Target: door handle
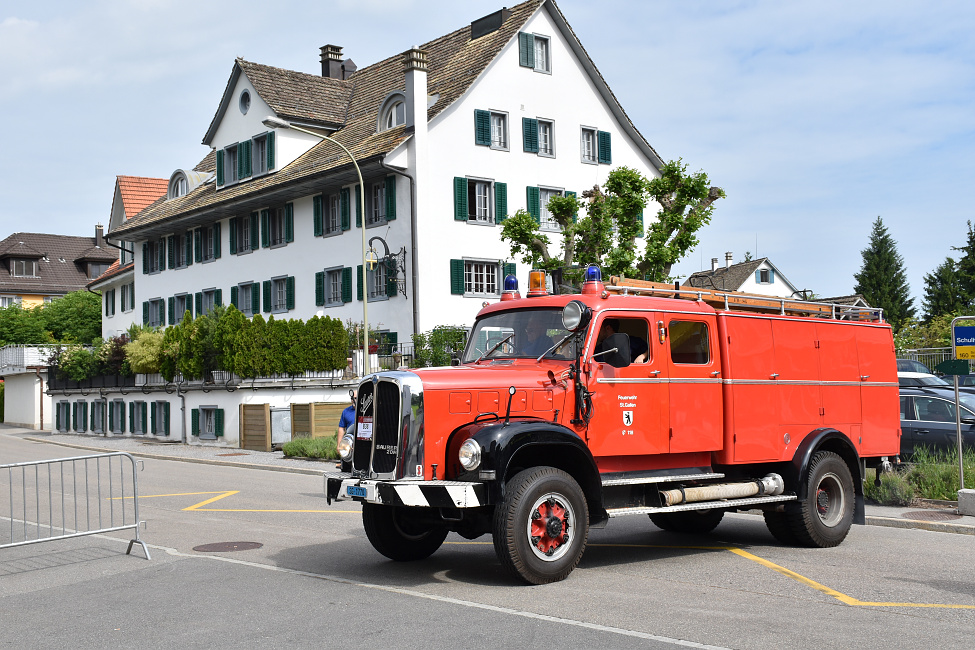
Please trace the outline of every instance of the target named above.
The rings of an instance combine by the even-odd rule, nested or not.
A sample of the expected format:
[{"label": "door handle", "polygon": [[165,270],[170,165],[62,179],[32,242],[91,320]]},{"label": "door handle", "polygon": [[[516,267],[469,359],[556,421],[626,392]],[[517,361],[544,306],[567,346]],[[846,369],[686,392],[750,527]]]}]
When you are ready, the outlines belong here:
[{"label": "door handle", "polygon": [[654,377],[656,377],[659,375],[661,371],[659,370],[653,370],[648,373]]},{"label": "door handle", "polygon": [[711,378],[712,377],[717,377],[720,375],[720,371],[714,371],[710,373]]},{"label": "door handle", "polygon": [[861,375],[860,377],[861,381],[865,381],[870,378],[870,375]]},{"label": "door handle", "polygon": [[920,435],[924,435],[930,433],[930,430],[926,430],[918,429],[919,430],[915,430],[915,433]]},{"label": "door handle", "polygon": [[770,379],[777,379],[777,378],[779,375],[779,373],[773,373],[770,375]]}]

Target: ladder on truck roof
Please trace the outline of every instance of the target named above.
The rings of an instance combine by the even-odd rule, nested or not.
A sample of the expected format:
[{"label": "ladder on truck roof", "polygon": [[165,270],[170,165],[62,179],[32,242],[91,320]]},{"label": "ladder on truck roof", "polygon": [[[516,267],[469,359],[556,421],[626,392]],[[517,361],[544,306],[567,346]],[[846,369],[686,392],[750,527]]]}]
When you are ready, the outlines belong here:
[{"label": "ladder on truck roof", "polygon": [[698,300],[709,304],[717,309],[762,312],[776,312],[782,315],[802,315],[839,320],[883,322],[883,308],[878,308],[843,304],[834,302],[823,302],[766,296],[742,292],[726,291],[696,287],[677,287],[670,284],[612,276],[605,290],[623,295],[636,295]]}]

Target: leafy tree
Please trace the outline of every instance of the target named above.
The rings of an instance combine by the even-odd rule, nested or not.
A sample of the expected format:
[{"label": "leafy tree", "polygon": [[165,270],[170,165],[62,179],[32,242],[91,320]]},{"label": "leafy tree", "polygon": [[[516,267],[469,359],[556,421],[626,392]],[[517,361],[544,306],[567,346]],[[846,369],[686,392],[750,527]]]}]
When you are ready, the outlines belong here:
[{"label": "leafy tree", "polygon": [[661,177],[649,181],[647,188],[649,195],[660,207],[656,220],[647,227],[645,252],[639,260],[638,269],[641,275],[654,281],[669,281],[672,266],[697,246],[699,240],[696,234],[703,226],[710,223],[714,209],[714,202],[727,196],[723,189],[711,185],[708,176],[702,171],[692,174],[687,174],[687,166],[679,159],[665,164],[661,172]]},{"label": "leafy tree", "polygon": [[963,251],[963,254],[957,265],[957,273],[960,287],[963,294],[963,298],[969,306],[975,306],[975,228],[973,228],[972,221],[967,221],[967,244],[962,247],[952,247],[953,250]]},{"label": "leafy tree", "polygon": [[884,315],[895,331],[899,330],[906,320],[914,316],[915,312],[902,257],[898,252],[895,242],[884,225],[879,215],[873,224],[868,245],[861,253],[863,261],[861,269],[854,276],[855,282],[854,291],[862,295],[871,306],[884,308]]},{"label": "leafy tree", "polygon": [[130,334],[134,334],[131,341],[125,345],[125,354],[132,372],[143,374],[152,374],[160,372],[160,365],[163,343],[163,333],[152,329],[138,331],[133,329],[129,330]]},{"label": "leafy tree", "polygon": [[430,332],[413,334],[414,352],[413,367],[440,366],[450,365],[452,352],[462,348],[466,340],[466,332],[464,328],[456,326],[437,326]]},{"label": "leafy tree", "polygon": [[950,324],[956,314],[946,314],[932,318],[929,322],[922,322],[914,318],[908,318],[894,335],[895,347],[899,350],[946,347],[950,347],[951,343],[950,336]]},{"label": "leafy tree", "polygon": [[40,344],[50,342],[51,338],[47,332],[43,321],[38,315],[39,308],[24,308],[19,304],[15,303],[0,309],[0,346],[19,344]]},{"label": "leafy tree", "polygon": [[101,295],[85,291],[75,291],[53,301],[36,312],[46,330],[50,332],[54,340],[88,345],[101,336]]},{"label": "leafy tree", "polygon": [[952,314],[961,310],[964,305],[964,301],[955,262],[951,257],[947,257],[945,261],[932,272],[924,276],[925,288],[924,302],[925,322],[929,322],[937,316]]}]

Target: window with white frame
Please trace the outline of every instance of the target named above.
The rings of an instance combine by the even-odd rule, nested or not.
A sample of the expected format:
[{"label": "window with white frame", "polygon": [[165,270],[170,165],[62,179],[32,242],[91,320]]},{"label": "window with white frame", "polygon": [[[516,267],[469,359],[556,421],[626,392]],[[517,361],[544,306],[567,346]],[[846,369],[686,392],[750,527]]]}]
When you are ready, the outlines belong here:
[{"label": "window with white frame", "polygon": [[186,195],[188,187],[186,179],[181,173],[171,180],[168,199],[176,198]]},{"label": "window with white frame", "polygon": [[269,228],[269,238],[271,247],[283,245],[286,243],[286,209],[282,207],[270,209]]},{"label": "window with white frame", "polygon": [[497,149],[508,150],[507,116],[505,113],[495,112],[491,112],[490,116],[491,134],[491,148]]},{"label": "window with white frame", "polygon": [[14,304],[18,304],[21,303],[21,297],[17,296],[9,295],[0,296],[0,308],[4,308],[9,307]]},{"label": "window with white frame", "polygon": [[237,307],[244,315],[249,317],[254,315],[258,311],[254,309],[254,304],[255,296],[258,292],[256,283],[243,283],[238,285],[238,302]]},{"label": "window with white frame", "polygon": [[387,299],[387,268],[384,260],[380,260],[372,270],[367,271],[367,278],[369,290],[368,297],[369,301]]},{"label": "window with white frame", "polygon": [[165,247],[166,239],[156,240],[147,242],[144,251],[146,251],[146,269],[148,273],[154,273],[162,271],[165,267]]},{"label": "window with white frame", "polygon": [[339,194],[331,194],[325,197],[325,235],[333,235],[342,231],[342,222],[339,204]]},{"label": "window with white frame", "polygon": [[555,123],[550,120],[538,120],[538,155],[555,157]]},{"label": "window with white frame", "polygon": [[271,280],[271,312],[283,312],[288,310],[287,303],[287,277],[275,278]]},{"label": "window with white frame", "polygon": [[126,312],[131,311],[134,307],[135,302],[134,295],[134,283],[129,283],[121,286],[121,294],[120,305],[122,312]]},{"label": "window with white frame", "polygon": [[217,407],[205,406],[199,409],[199,435],[200,439],[207,439],[211,440],[216,439],[217,433]]},{"label": "window with white frame", "polygon": [[122,248],[120,259],[120,264],[123,266],[133,261],[134,260],[134,256],[133,252],[134,248],[130,242],[119,242],[119,244]]},{"label": "window with white frame", "polygon": [[756,279],[759,284],[771,284],[773,281],[773,272],[769,269],[759,269],[756,275]]},{"label": "window with white frame", "polygon": [[36,260],[30,259],[13,259],[11,265],[11,274],[16,277],[35,277],[37,268]]},{"label": "window with white frame", "polygon": [[493,214],[491,197],[492,193],[492,184],[490,181],[478,179],[468,179],[468,218],[469,222],[485,223],[493,223]]},{"label": "window with white frame", "polygon": [[369,208],[366,221],[367,225],[375,225],[385,223],[386,219],[385,210],[385,181],[372,183],[370,197],[371,204]]},{"label": "window with white frame", "polygon": [[187,251],[187,244],[189,233],[179,233],[172,236],[171,241],[173,262],[174,268],[185,268],[189,262],[189,255]]},{"label": "window with white frame", "polygon": [[499,266],[498,261],[464,260],[464,281],[465,295],[476,296],[495,296],[499,294]]},{"label": "window with white frame", "polygon": [[200,236],[199,242],[202,250],[201,257],[202,261],[206,262],[214,260],[216,256],[215,228],[211,226],[199,228]]},{"label": "window with white frame", "polygon": [[405,102],[401,101],[394,101],[387,106],[383,115],[381,124],[383,130],[387,130],[405,123]]},{"label": "window with white frame", "polygon": [[539,188],[540,204],[540,230],[559,231],[562,229],[548,209],[548,203],[551,198],[563,196],[563,190],[548,188]]},{"label": "window with white frame", "polygon": [[172,302],[172,313],[169,319],[170,324],[175,324],[181,321],[184,317],[186,311],[189,310],[192,317],[192,297],[190,294],[182,293],[174,296]]},{"label": "window with white frame", "polygon": [[326,277],[325,296],[326,301],[325,306],[338,306],[344,304],[342,290],[343,271],[342,266],[325,270]]},{"label": "window with white frame", "polygon": [[217,305],[216,289],[207,289],[202,292],[202,310],[201,315],[210,314]]},{"label": "window with white frame", "polygon": [[122,433],[125,429],[125,414],[124,401],[120,399],[112,401],[109,405],[110,413],[111,433]]},{"label": "window with white frame", "polygon": [[255,176],[267,173],[268,169],[267,162],[268,158],[267,153],[267,133],[253,138],[252,143],[252,155],[253,173]]},{"label": "window with white frame", "polygon": [[235,219],[232,226],[236,230],[235,235],[236,251],[238,254],[251,251],[251,236],[251,218],[248,216],[243,216]]},{"label": "window with white frame", "polygon": [[224,163],[224,185],[234,183],[238,181],[238,147],[236,144],[224,149],[223,161]]},{"label": "window with white frame", "polygon": [[156,299],[148,301],[148,319],[146,324],[152,327],[158,327],[164,324],[165,314],[165,302],[161,299]]},{"label": "window with white frame", "polygon": [[534,34],[534,69],[536,72],[551,73],[550,42],[549,37]]},{"label": "window with white frame", "polygon": [[586,127],[582,127],[581,132],[581,158],[582,162],[592,164],[598,164],[596,144],[596,137],[597,129]]}]

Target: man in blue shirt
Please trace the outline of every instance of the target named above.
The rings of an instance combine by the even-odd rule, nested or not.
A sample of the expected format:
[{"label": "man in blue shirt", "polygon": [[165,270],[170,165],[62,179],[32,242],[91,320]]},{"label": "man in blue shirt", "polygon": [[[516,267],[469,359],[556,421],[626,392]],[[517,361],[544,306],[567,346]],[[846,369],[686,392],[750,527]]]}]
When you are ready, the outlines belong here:
[{"label": "man in blue shirt", "polygon": [[[357,395],[355,389],[350,389],[349,393],[351,398],[352,404],[344,409],[341,415],[338,427],[338,432],[337,441],[340,441],[348,429],[354,425],[355,421],[355,407]],[[343,471],[351,471],[351,463],[341,462],[335,466]]]}]

